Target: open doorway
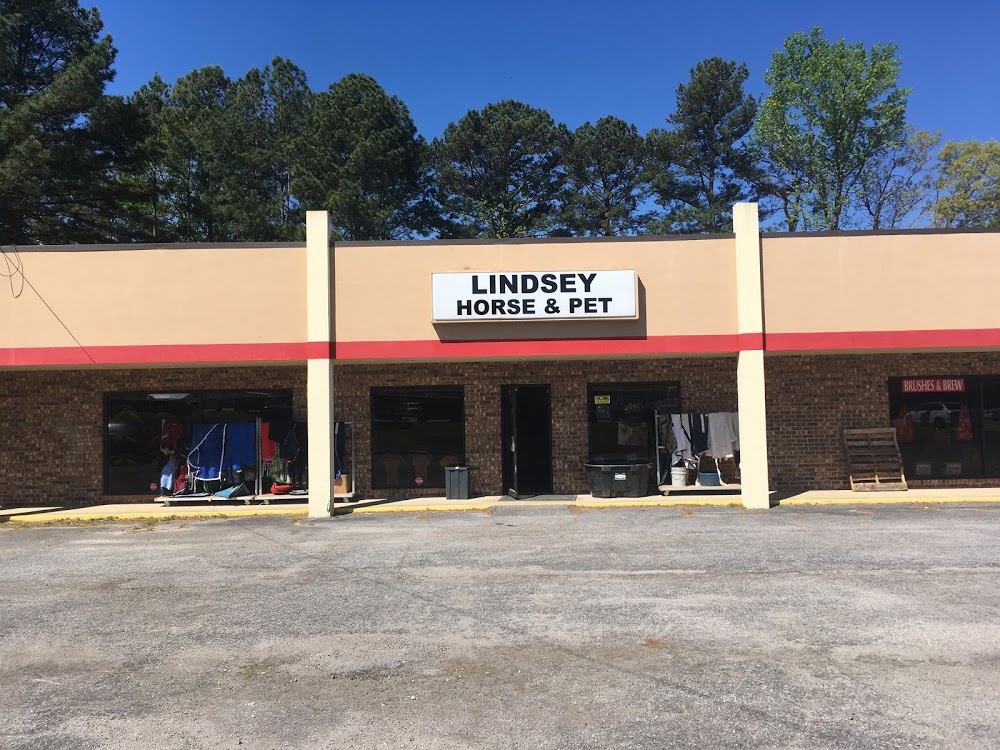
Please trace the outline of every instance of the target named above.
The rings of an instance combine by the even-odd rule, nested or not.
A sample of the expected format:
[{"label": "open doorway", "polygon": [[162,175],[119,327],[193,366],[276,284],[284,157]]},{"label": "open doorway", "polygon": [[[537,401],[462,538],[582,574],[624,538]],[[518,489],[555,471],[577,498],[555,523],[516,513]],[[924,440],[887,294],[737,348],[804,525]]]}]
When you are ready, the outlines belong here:
[{"label": "open doorway", "polygon": [[513,497],[548,494],[552,493],[551,408],[551,393],[549,385],[505,385],[501,390],[503,423],[502,432],[503,458],[503,492]]}]

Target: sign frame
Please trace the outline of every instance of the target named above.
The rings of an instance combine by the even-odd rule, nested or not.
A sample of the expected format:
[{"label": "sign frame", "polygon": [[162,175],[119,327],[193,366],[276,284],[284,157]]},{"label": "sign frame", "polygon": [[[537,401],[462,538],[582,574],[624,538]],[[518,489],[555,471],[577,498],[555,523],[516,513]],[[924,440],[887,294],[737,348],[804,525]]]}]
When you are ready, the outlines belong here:
[{"label": "sign frame", "polygon": [[[483,270],[441,271],[431,273],[431,317],[433,325],[444,324],[487,323],[512,323],[602,321],[637,321],[641,316],[639,290],[639,273],[634,269],[606,269],[584,268],[535,271],[531,270],[505,270],[501,271]],[[553,275],[557,277],[566,274],[578,275],[582,273],[614,274],[627,273],[632,274],[632,300],[634,315],[612,315],[590,314],[573,315],[563,314],[536,314],[529,317],[520,315],[513,316],[473,315],[466,317],[435,317],[435,276],[512,276],[533,275],[540,278],[544,275]],[[491,300],[498,298],[494,293],[483,298]],[[553,293],[538,292],[541,295]],[[566,295],[558,292],[553,294]]]}]

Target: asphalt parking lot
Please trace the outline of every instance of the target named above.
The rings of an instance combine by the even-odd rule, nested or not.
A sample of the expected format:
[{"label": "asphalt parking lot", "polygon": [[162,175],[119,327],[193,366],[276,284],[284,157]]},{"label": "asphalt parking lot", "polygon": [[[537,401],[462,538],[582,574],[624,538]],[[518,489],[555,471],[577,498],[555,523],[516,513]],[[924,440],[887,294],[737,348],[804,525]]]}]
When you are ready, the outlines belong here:
[{"label": "asphalt parking lot", "polygon": [[503,508],[487,513],[351,516],[317,522],[269,518],[58,528],[0,528],[0,748],[326,748],[999,747],[1000,730],[1000,506],[976,506],[793,508],[756,512],[730,508],[567,511],[559,508]]}]

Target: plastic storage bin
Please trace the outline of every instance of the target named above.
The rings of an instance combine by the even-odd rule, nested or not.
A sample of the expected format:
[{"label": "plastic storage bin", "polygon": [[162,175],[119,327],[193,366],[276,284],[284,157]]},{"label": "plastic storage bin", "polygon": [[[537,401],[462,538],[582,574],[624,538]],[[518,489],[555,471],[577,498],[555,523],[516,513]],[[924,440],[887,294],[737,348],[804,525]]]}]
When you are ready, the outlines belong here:
[{"label": "plastic storage bin", "polygon": [[599,498],[630,497],[642,497],[647,494],[651,464],[615,464],[611,465],[593,464],[586,465],[590,489],[593,496]]},{"label": "plastic storage bin", "polygon": [[446,494],[446,499],[469,499],[469,466],[450,466],[445,468]]}]

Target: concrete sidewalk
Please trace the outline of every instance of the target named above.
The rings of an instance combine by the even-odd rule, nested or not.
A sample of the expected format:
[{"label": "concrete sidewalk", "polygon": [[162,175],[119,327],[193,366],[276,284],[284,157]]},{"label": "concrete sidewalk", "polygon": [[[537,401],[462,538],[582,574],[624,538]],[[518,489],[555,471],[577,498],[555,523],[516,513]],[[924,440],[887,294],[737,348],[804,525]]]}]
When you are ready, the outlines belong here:
[{"label": "concrete sidewalk", "polygon": [[[490,496],[454,501],[440,496],[405,499],[367,499],[354,502],[335,502],[334,515],[385,513],[454,512],[489,512],[497,506],[561,506],[580,509],[647,508],[689,506],[740,506],[739,494],[724,494],[703,488],[693,488],[688,492],[638,498],[595,498],[591,495],[550,495],[515,501],[507,496]],[[264,505],[257,499],[250,506],[240,502],[219,502],[164,506],[158,503],[104,504],[80,508],[44,507],[27,507],[0,509],[0,522],[39,523],[114,521],[136,521],[145,519],[188,518],[221,518],[268,515],[307,516],[307,503],[301,502]],[[984,503],[1000,504],[1000,488],[955,488],[881,492],[853,492],[849,490],[807,491],[796,493],[772,493],[772,505],[790,506],[805,505],[868,505],[891,504]]]},{"label": "concrete sidewalk", "polygon": [[[488,512],[497,505],[526,506],[570,506],[582,508],[625,507],[667,507],[687,505],[708,506],[726,506],[739,505],[739,495],[720,495],[673,498],[661,497],[602,499],[586,495],[552,495],[523,500],[514,500],[507,496],[487,496],[471,499],[453,500],[442,497],[428,497],[404,499],[367,499],[354,502],[335,502],[333,515],[386,513],[449,512]],[[0,520],[24,523],[48,523],[64,521],[139,520],[146,518],[214,518],[268,515],[306,516],[308,508],[305,502],[262,505],[258,500],[251,505],[229,502],[163,506],[159,503],[139,503],[105,504],[79,508],[43,507],[27,507],[0,509]]]}]

